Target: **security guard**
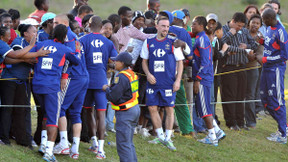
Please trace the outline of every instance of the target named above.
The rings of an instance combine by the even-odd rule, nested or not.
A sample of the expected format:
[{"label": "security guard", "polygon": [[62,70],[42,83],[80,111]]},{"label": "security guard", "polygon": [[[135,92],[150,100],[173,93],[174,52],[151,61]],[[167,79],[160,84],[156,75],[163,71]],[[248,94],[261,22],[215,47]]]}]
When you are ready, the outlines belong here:
[{"label": "security guard", "polygon": [[115,61],[115,69],[120,73],[115,77],[114,82],[110,87],[104,84],[103,89],[106,93],[107,98],[112,104],[112,109],[116,110],[115,114],[116,118],[116,137],[117,151],[121,162],[127,161],[132,162],[137,161],[136,153],[133,141],[134,129],[137,125],[140,114],[140,110],[138,104],[138,80],[137,76],[129,67],[132,63],[132,57],[128,52],[124,52],[115,57],[110,58]]}]

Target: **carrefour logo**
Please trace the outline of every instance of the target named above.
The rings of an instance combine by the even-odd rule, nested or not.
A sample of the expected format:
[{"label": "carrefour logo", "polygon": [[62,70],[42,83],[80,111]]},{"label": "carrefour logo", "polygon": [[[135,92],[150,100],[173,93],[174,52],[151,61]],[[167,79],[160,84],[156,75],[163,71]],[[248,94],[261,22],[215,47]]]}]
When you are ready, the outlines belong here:
[{"label": "carrefour logo", "polygon": [[45,49],[43,50],[48,50],[52,53],[55,53],[57,50],[57,48],[53,46],[47,46],[43,48]]},{"label": "carrefour logo", "polygon": [[159,57],[163,57],[166,53],[163,49],[157,49],[153,52],[154,56]]},{"label": "carrefour logo", "polygon": [[97,48],[101,48],[99,47],[103,46],[104,43],[102,41],[98,39],[94,40],[91,42],[91,44],[92,46]]}]

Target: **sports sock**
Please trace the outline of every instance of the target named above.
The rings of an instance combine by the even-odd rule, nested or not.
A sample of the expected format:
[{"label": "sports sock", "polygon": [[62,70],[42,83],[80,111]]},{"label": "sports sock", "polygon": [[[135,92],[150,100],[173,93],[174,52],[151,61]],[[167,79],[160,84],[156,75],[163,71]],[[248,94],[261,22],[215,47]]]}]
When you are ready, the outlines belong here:
[{"label": "sports sock", "polygon": [[42,145],[46,146],[48,137],[47,136],[47,130],[42,130],[41,133],[41,145]]},{"label": "sports sock", "polygon": [[172,131],[173,130],[169,130],[166,129],[165,133],[166,131],[166,136],[165,141],[167,141],[171,139]]},{"label": "sports sock", "polygon": [[45,152],[49,154],[51,157],[53,154],[53,152],[54,142],[50,141],[47,141],[46,148],[45,147]]},{"label": "sports sock", "polygon": [[218,125],[216,121],[215,120],[214,118],[213,121],[213,126],[215,130],[216,133],[221,130]]},{"label": "sports sock", "polygon": [[210,137],[210,139],[215,140],[216,138],[216,136],[214,128],[210,129],[208,129],[209,135],[208,133],[208,137]]},{"label": "sports sock", "polygon": [[60,131],[60,145],[64,147],[64,148],[68,148],[70,146],[68,146],[67,131]]},{"label": "sports sock", "polygon": [[103,153],[104,149],[104,140],[98,140],[99,144],[99,147],[98,151]]},{"label": "sports sock", "polygon": [[98,147],[98,143],[97,138],[98,137],[94,136],[92,138],[91,136],[92,144],[93,147]]},{"label": "sports sock", "polygon": [[77,153],[78,154],[79,153],[79,149],[80,139],[79,137],[73,137],[73,143],[71,148],[71,152],[73,153]]},{"label": "sports sock", "polygon": [[162,127],[160,128],[155,129],[156,133],[157,133],[157,137],[164,141],[165,139],[164,133],[163,132],[163,128]]}]

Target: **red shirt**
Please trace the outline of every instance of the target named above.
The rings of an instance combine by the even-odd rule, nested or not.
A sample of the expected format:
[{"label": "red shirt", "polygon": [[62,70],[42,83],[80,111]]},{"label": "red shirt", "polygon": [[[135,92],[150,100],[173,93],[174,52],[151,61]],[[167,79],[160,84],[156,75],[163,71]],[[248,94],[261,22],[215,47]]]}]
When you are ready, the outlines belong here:
[{"label": "red shirt", "polygon": [[41,23],[41,19],[44,14],[48,12],[47,11],[41,10],[37,10],[39,9],[36,10],[28,16],[28,18],[32,18],[36,20],[37,20],[38,23]]},{"label": "red shirt", "polygon": [[9,46],[13,41],[16,37],[17,39],[17,35],[14,29],[11,28],[10,31],[10,37],[11,37],[8,43]]}]

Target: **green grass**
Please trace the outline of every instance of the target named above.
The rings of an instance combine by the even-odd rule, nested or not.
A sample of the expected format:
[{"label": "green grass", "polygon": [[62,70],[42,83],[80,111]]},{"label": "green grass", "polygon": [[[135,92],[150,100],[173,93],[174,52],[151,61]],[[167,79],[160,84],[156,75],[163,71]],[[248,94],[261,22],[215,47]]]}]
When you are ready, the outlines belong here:
[{"label": "green grass", "polygon": [[[177,134],[175,138],[173,138],[174,144],[178,149],[175,153],[160,145],[148,144],[148,140],[154,139],[152,137],[148,139],[143,139],[138,135],[134,136],[134,141],[137,153],[138,161],[156,161],[154,162],[163,161],[163,162],[172,161],[238,161],[288,161],[287,149],[288,151],[288,145],[278,144],[264,139],[277,129],[276,122],[269,116],[257,121],[257,128],[249,131],[243,131],[237,132],[229,130],[223,126],[224,131],[226,132],[227,136],[224,140],[220,142],[218,147],[202,144],[196,141],[189,136],[188,137]],[[12,146],[0,146],[0,161],[22,161],[26,162],[35,161],[41,161],[41,156],[36,149],[32,151],[28,149],[17,145],[13,143]],[[105,145],[104,149],[106,153],[107,159],[103,161],[119,161],[119,160],[115,146],[106,145],[109,140],[115,142],[115,134],[109,132],[109,136],[105,140]],[[96,159],[94,154],[88,151],[89,144],[85,143],[80,143],[80,157],[79,161],[95,161]],[[57,155],[56,157],[58,161],[73,161],[69,156]],[[224,121],[221,108],[217,105],[217,112],[220,116],[221,125],[224,125]],[[36,124],[36,112],[32,110],[33,126]],[[205,136],[201,135],[197,138],[202,138]]]}]

